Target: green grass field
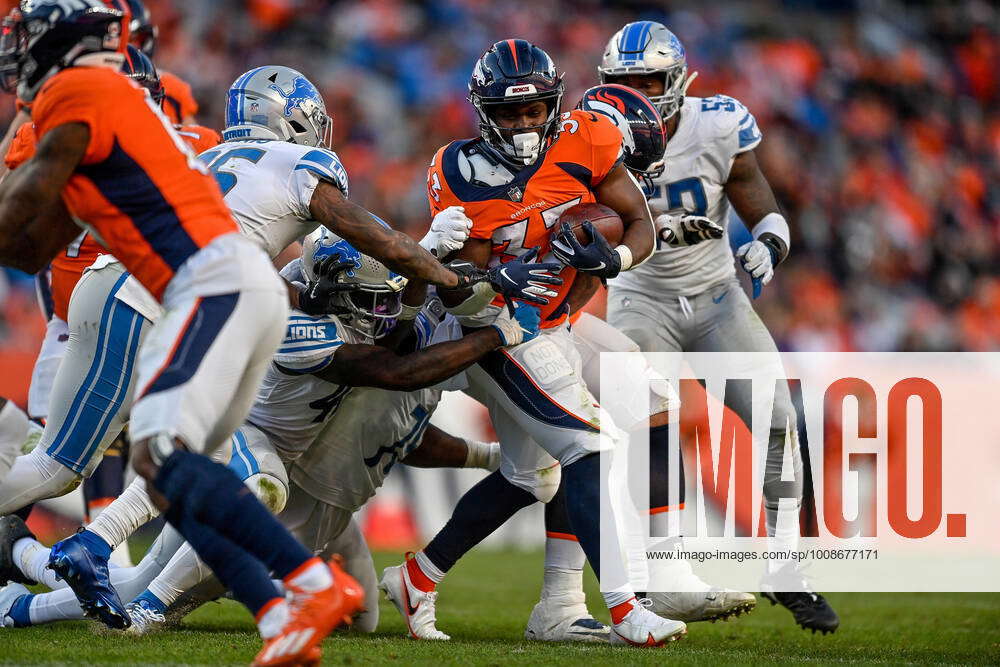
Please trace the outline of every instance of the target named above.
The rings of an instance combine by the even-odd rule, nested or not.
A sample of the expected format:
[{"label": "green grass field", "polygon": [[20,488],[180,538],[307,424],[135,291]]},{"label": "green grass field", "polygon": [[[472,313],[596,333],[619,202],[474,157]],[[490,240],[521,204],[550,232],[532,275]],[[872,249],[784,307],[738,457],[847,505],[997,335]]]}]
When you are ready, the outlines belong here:
[{"label": "green grass field", "polygon": [[[545,645],[522,640],[524,625],[538,594],[541,575],[541,554],[514,552],[473,552],[455,568],[440,590],[437,626],[454,637],[450,642],[416,642],[404,638],[404,624],[392,606],[383,600],[379,632],[370,636],[339,635],[324,643],[324,664],[430,664],[497,665],[524,664],[684,664],[775,663],[1000,664],[1000,594],[836,594],[828,596],[842,618],[841,628],[833,635],[812,635],[793,625],[790,613],[765,601],[751,614],[729,622],[692,624],[685,639],[658,650],[634,650],[607,646]],[[139,638],[105,635],[91,623],[77,622],[20,630],[0,629],[0,664],[34,665],[77,664],[248,664],[260,645],[248,613],[233,602],[209,605],[190,615],[181,629]],[[399,562],[400,554],[378,554],[376,568]],[[590,577],[591,609],[597,611],[601,607],[594,580]]]}]

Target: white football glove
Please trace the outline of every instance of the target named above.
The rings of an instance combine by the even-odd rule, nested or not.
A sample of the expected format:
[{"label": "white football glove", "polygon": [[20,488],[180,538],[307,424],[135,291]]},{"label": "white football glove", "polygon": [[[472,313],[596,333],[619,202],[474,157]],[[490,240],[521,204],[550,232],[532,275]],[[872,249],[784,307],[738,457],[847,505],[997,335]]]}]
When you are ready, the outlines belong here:
[{"label": "white football glove", "polygon": [[756,284],[758,280],[762,286],[768,284],[773,277],[774,273],[773,258],[771,250],[761,241],[755,240],[741,246],[736,252],[736,256],[742,267],[753,279]]},{"label": "white football glove", "polygon": [[661,214],[654,221],[661,240],[672,247],[683,247],[692,246],[710,239],[721,239],[726,232],[719,224],[704,216]]},{"label": "white football glove", "polygon": [[457,250],[461,249],[468,238],[472,228],[472,220],[465,215],[463,206],[452,206],[443,210],[434,216],[429,231],[419,242],[422,247],[437,257],[442,258]]}]

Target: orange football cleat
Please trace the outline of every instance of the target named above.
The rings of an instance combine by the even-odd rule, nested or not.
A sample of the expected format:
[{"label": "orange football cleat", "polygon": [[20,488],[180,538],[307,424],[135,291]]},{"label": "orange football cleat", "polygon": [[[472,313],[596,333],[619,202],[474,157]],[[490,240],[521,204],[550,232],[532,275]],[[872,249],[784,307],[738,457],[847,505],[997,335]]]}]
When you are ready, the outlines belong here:
[{"label": "orange football cleat", "polygon": [[288,585],[291,594],[289,619],[279,634],[267,640],[253,662],[252,667],[316,666],[321,658],[320,642],[334,629],[343,624],[351,624],[354,615],[363,609],[364,591],[360,584],[340,566],[338,559],[328,562],[333,580],[333,585],[319,591],[307,591]]}]

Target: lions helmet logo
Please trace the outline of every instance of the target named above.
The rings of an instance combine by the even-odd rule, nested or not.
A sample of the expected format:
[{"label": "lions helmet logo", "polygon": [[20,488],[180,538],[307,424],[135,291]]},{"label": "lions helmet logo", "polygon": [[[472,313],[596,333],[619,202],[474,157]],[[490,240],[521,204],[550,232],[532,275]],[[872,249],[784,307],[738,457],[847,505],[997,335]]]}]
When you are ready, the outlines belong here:
[{"label": "lions helmet logo", "polygon": [[284,115],[287,117],[291,116],[292,110],[296,108],[302,108],[302,102],[313,101],[319,98],[319,94],[315,87],[306,79],[302,76],[294,78],[291,92],[286,92],[279,86],[273,83],[268,86],[268,88],[275,91],[285,99]]}]

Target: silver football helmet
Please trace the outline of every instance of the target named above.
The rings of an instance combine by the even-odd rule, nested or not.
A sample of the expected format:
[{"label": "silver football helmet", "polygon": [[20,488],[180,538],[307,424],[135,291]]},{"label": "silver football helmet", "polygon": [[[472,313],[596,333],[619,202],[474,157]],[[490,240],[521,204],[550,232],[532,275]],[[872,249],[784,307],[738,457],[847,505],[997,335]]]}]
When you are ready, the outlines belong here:
[{"label": "silver football helmet", "polygon": [[686,90],[697,75],[697,71],[688,76],[685,49],[677,37],[662,24],[650,21],[640,21],[627,24],[609,40],[598,70],[602,83],[618,83],[618,76],[631,75],[664,74],[664,95],[649,97],[660,111],[664,119],[668,119],[676,113],[682,104]]},{"label": "silver football helmet", "polygon": [[345,326],[367,338],[378,339],[391,331],[402,311],[402,292],[407,282],[406,278],[390,270],[378,260],[359,251],[347,241],[321,226],[303,239],[302,267],[307,279],[311,281],[316,279],[315,266],[319,260],[337,254],[340,262],[354,262],[354,268],[348,268],[339,273],[334,280],[344,288],[334,297],[335,313]]},{"label": "silver football helmet", "polygon": [[324,101],[315,86],[300,72],[284,66],[263,66],[251,70],[238,77],[228,91],[226,107],[226,126],[222,133],[224,141],[244,139],[260,139],[284,141],[309,146],[329,147],[332,136],[332,120],[326,112]]}]

